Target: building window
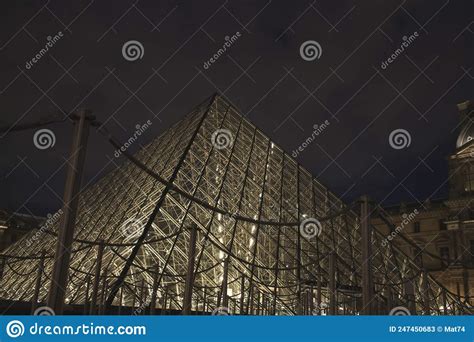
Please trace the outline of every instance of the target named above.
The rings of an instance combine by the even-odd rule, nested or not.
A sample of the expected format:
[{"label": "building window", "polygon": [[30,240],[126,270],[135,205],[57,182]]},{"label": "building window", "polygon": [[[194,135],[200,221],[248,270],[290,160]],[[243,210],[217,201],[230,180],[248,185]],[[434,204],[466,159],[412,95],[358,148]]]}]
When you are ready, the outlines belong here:
[{"label": "building window", "polygon": [[469,165],[465,165],[463,169],[465,177],[465,191],[468,192],[472,192],[474,189],[474,177],[471,166]]},{"label": "building window", "polygon": [[439,220],[439,229],[442,230],[447,230],[447,227],[444,221],[443,220]]},{"label": "building window", "polygon": [[414,233],[419,233],[420,231],[420,222],[414,222]]},{"label": "building window", "polygon": [[441,247],[440,250],[440,257],[444,260],[448,261],[450,257],[449,254],[449,247]]}]

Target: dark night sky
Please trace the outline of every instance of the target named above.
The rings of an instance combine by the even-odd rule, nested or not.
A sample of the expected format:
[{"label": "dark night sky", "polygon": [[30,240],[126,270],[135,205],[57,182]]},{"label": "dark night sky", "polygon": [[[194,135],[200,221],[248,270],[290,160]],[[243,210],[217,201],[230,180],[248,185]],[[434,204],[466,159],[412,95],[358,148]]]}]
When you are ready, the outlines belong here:
[{"label": "dark night sky", "polygon": [[[312,126],[328,120],[331,125],[296,159],[324,184],[347,202],[365,193],[386,205],[400,201],[421,201],[430,196],[437,198],[446,195],[447,157],[454,149],[459,117],[456,104],[473,98],[473,2],[469,0],[354,1],[267,1],[87,1],[2,1],[0,40],[0,83],[1,125],[36,121],[61,109],[68,112],[78,107],[88,107],[117,136],[125,141],[135,130],[135,126],[151,118],[153,125],[138,141],[143,145],[164,131],[212,93],[219,91],[239,107],[252,122],[290,154],[312,133]],[[33,145],[34,130],[8,134],[0,139],[0,208],[43,215],[59,208],[65,179],[65,160],[69,150],[72,127],[68,122],[49,126],[56,136],[56,146],[41,151]],[[120,160],[113,157],[113,149],[94,131],[90,137],[84,183],[93,182]],[[398,128],[409,130],[412,140],[408,149],[394,150],[388,143],[389,133]],[[129,40],[138,40],[144,47],[144,58],[132,62],[124,60],[121,47]],[[322,58],[307,62],[299,54],[300,45],[307,40],[316,40],[322,47]],[[224,39],[239,31],[241,36],[226,53],[207,69],[202,66],[224,43]],[[419,37],[384,71],[380,65],[401,45],[402,39],[418,31]],[[25,65],[59,30],[64,36],[29,70]]]}]

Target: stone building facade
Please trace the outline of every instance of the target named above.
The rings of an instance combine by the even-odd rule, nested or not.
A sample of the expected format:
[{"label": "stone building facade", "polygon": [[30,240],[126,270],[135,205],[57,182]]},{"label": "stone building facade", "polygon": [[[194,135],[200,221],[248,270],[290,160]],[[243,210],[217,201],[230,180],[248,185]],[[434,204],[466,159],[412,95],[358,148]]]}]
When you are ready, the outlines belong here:
[{"label": "stone building facade", "polygon": [[[448,179],[449,193],[447,198],[434,200],[428,200],[423,203],[405,203],[383,209],[398,231],[408,239],[404,239],[396,232],[392,234],[392,240],[415,260],[439,282],[462,300],[473,304],[474,288],[474,145],[474,105],[467,101],[457,105],[460,115],[460,131],[457,141],[455,150],[452,155],[448,157],[449,169]],[[379,217],[374,217],[371,222],[378,228],[390,232],[385,223]]]}]

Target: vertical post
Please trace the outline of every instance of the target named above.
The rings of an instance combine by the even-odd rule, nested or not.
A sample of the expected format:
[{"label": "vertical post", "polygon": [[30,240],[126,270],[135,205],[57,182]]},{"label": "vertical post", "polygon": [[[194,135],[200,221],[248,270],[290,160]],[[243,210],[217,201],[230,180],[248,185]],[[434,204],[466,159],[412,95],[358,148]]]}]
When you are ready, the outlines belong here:
[{"label": "vertical post", "polygon": [[256,310],[256,314],[257,316],[260,315],[261,303],[261,295],[259,290],[257,293],[256,299],[257,303]]},{"label": "vertical post", "polygon": [[318,261],[318,270],[319,268],[317,279],[317,290],[316,299],[317,309],[318,315],[322,315],[322,276],[321,271],[322,273],[321,266]]},{"label": "vertical post", "polygon": [[203,288],[203,313],[206,313],[207,311],[207,290],[205,286]]},{"label": "vertical post", "polygon": [[248,302],[246,310],[247,315],[248,314],[253,315],[254,313],[253,308],[254,310],[254,289],[249,279],[249,291]]},{"label": "vertical post", "polygon": [[331,252],[329,256],[329,311],[329,315],[336,315],[336,257],[335,252]]},{"label": "vertical post", "polygon": [[361,240],[362,262],[362,306],[363,304],[362,313],[365,315],[371,315],[373,312],[371,303],[373,295],[372,266],[371,237],[372,231],[370,221],[370,214],[369,201],[367,196],[363,196],[361,199],[361,214],[360,218],[361,226]]},{"label": "vertical post", "polygon": [[86,288],[84,298],[84,302],[83,315],[87,315],[89,311],[88,311],[90,304],[89,296],[90,288],[90,277],[91,276],[87,275],[85,280],[86,284]]},{"label": "vertical post", "polygon": [[32,301],[31,313],[33,314],[37,306],[40,291],[41,287],[42,274],[44,269],[45,254],[45,250],[42,250],[40,260],[39,258],[38,267],[36,281],[35,286],[34,293]]},{"label": "vertical post", "polygon": [[132,296],[132,303],[131,308],[130,315],[133,315],[135,310],[136,302],[136,296],[137,298],[135,291],[133,291]]},{"label": "vertical post", "polygon": [[150,315],[154,315],[156,310],[157,292],[158,288],[159,270],[159,263],[158,261],[155,267],[153,278],[153,281],[152,294],[150,302]]},{"label": "vertical post", "polygon": [[242,316],[245,312],[244,307],[245,287],[245,276],[242,272],[241,285],[241,289],[240,306],[240,313]]},{"label": "vertical post", "polygon": [[164,315],[167,309],[167,299],[169,290],[170,289],[166,286],[164,290],[164,294],[162,300],[162,307],[161,314]]},{"label": "vertical post", "polygon": [[222,306],[226,308],[228,308],[228,297],[227,292],[228,276],[229,260],[230,256],[227,256],[225,261],[224,264],[223,277],[221,294],[222,296]]},{"label": "vertical post", "polygon": [[78,195],[80,188],[86,152],[90,120],[89,112],[85,110],[81,110],[77,113],[78,119],[75,123],[72,148],[71,149],[63,200],[63,212],[60,223],[58,235],[52,275],[52,279],[49,292],[48,305],[59,315],[63,313],[64,302],[68,280],[69,266],[75,226],[76,215],[79,199]]},{"label": "vertical post", "polygon": [[415,294],[413,280],[410,280],[405,283],[405,291],[406,299],[408,303],[408,308],[411,314],[412,315],[416,315],[416,307]]},{"label": "vertical post", "polygon": [[199,295],[196,295],[195,300],[195,305],[194,303],[197,312],[198,310],[199,312],[199,305],[200,303],[199,298],[200,300]]},{"label": "vertical post", "polygon": [[120,291],[119,300],[118,311],[118,315],[121,315],[123,303],[123,286],[121,286]]},{"label": "vertical post", "polygon": [[188,255],[188,262],[186,278],[185,286],[185,290],[183,302],[183,306],[182,315],[188,315],[191,313],[192,305],[192,297],[194,278],[194,272],[196,248],[197,232],[197,224],[192,224],[191,228]]},{"label": "vertical post", "polygon": [[[470,297],[469,278],[469,271],[467,267],[465,266],[463,266],[463,285],[464,289],[465,303],[468,305],[470,305]],[[464,262],[467,263],[467,258],[465,258]]]},{"label": "vertical post", "polygon": [[106,310],[105,303],[106,294],[107,286],[107,267],[102,277],[102,288],[100,298],[100,308],[99,312],[100,314],[104,314]]},{"label": "vertical post", "polygon": [[221,290],[219,290],[221,289],[217,290],[217,294],[216,307],[220,307],[221,305]]},{"label": "vertical post", "polygon": [[443,289],[442,292],[443,309],[443,311],[444,315],[448,315],[447,300],[446,290]]},{"label": "vertical post", "polygon": [[95,314],[97,309],[97,303],[100,280],[100,277],[102,265],[102,261],[104,249],[104,245],[103,241],[100,241],[98,248],[96,264],[94,280],[92,292],[92,294],[90,312],[91,315]]},{"label": "vertical post", "polygon": [[425,270],[423,270],[423,296],[424,314],[426,315],[430,315],[430,308],[429,291],[430,291],[428,279],[428,272]]},{"label": "vertical post", "polygon": [[142,314],[145,309],[145,304],[144,304],[146,299],[145,290],[145,281],[143,277],[140,284],[140,286],[139,303],[138,310],[135,310],[137,311],[133,313],[138,315]]},{"label": "vertical post", "polygon": [[296,272],[298,285],[297,283],[297,315],[303,315],[302,298],[302,293],[301,266],[301,235],[298,229],[297,240],[296,253],[297,263],[297,267]]}]

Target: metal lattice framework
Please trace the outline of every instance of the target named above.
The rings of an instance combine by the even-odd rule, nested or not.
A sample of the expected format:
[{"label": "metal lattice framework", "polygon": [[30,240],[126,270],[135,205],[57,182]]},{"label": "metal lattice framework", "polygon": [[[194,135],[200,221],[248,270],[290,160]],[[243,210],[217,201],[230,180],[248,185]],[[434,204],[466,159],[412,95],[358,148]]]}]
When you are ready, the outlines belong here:
[{"label": "metal lattice framework", "polygon": [[[173,185],[191,196],[185,196],[171,189],[129,160],[81,193],[67,291],[66,303],[100,305],[108,297],[152,212],[163,197],[158,213],[127,274],[113,303],[118,306],[163,308],[182,310],[187,285],[192,296],[191,307],[193,311],[209,312],[221,306],[236,314],[357,314],[365,312],[365,306],[370,305],[372,313],[388,314],[391,308],[401,306],[424,313],[451,314],[466,312],[466,306],[430,277],[416,264],[390,243],[382,248],[384,236],[374,228],[368,237],[372,250],[369,263],[363,259],[360,214],[348,207],[217,94],[195,109],[182,120],[135,154],[135,158],[163,179],[169,180],[175,172]],[[4,252],[5,262],[0,292],[0,298],[22,301],[46,301],[52,271],[58,224],[47,231],[33,232]],[[319,219],[322,225],[320,235],[309,239],[300,233],[300,225],[282,223],[304,221],[309,218]],[[369,304],[362,302],[363,266],[369,264],[372,296]],[[212,142],[213,133],[224,129],[229,139],[225,147]],[[194,258],[189,260],[190,248],[195,248]],[[192,198],[210,204],[206,208]],[[194,275],[186,278],[191,269]],[[219,207],[219,212],[208,207]]]}]

